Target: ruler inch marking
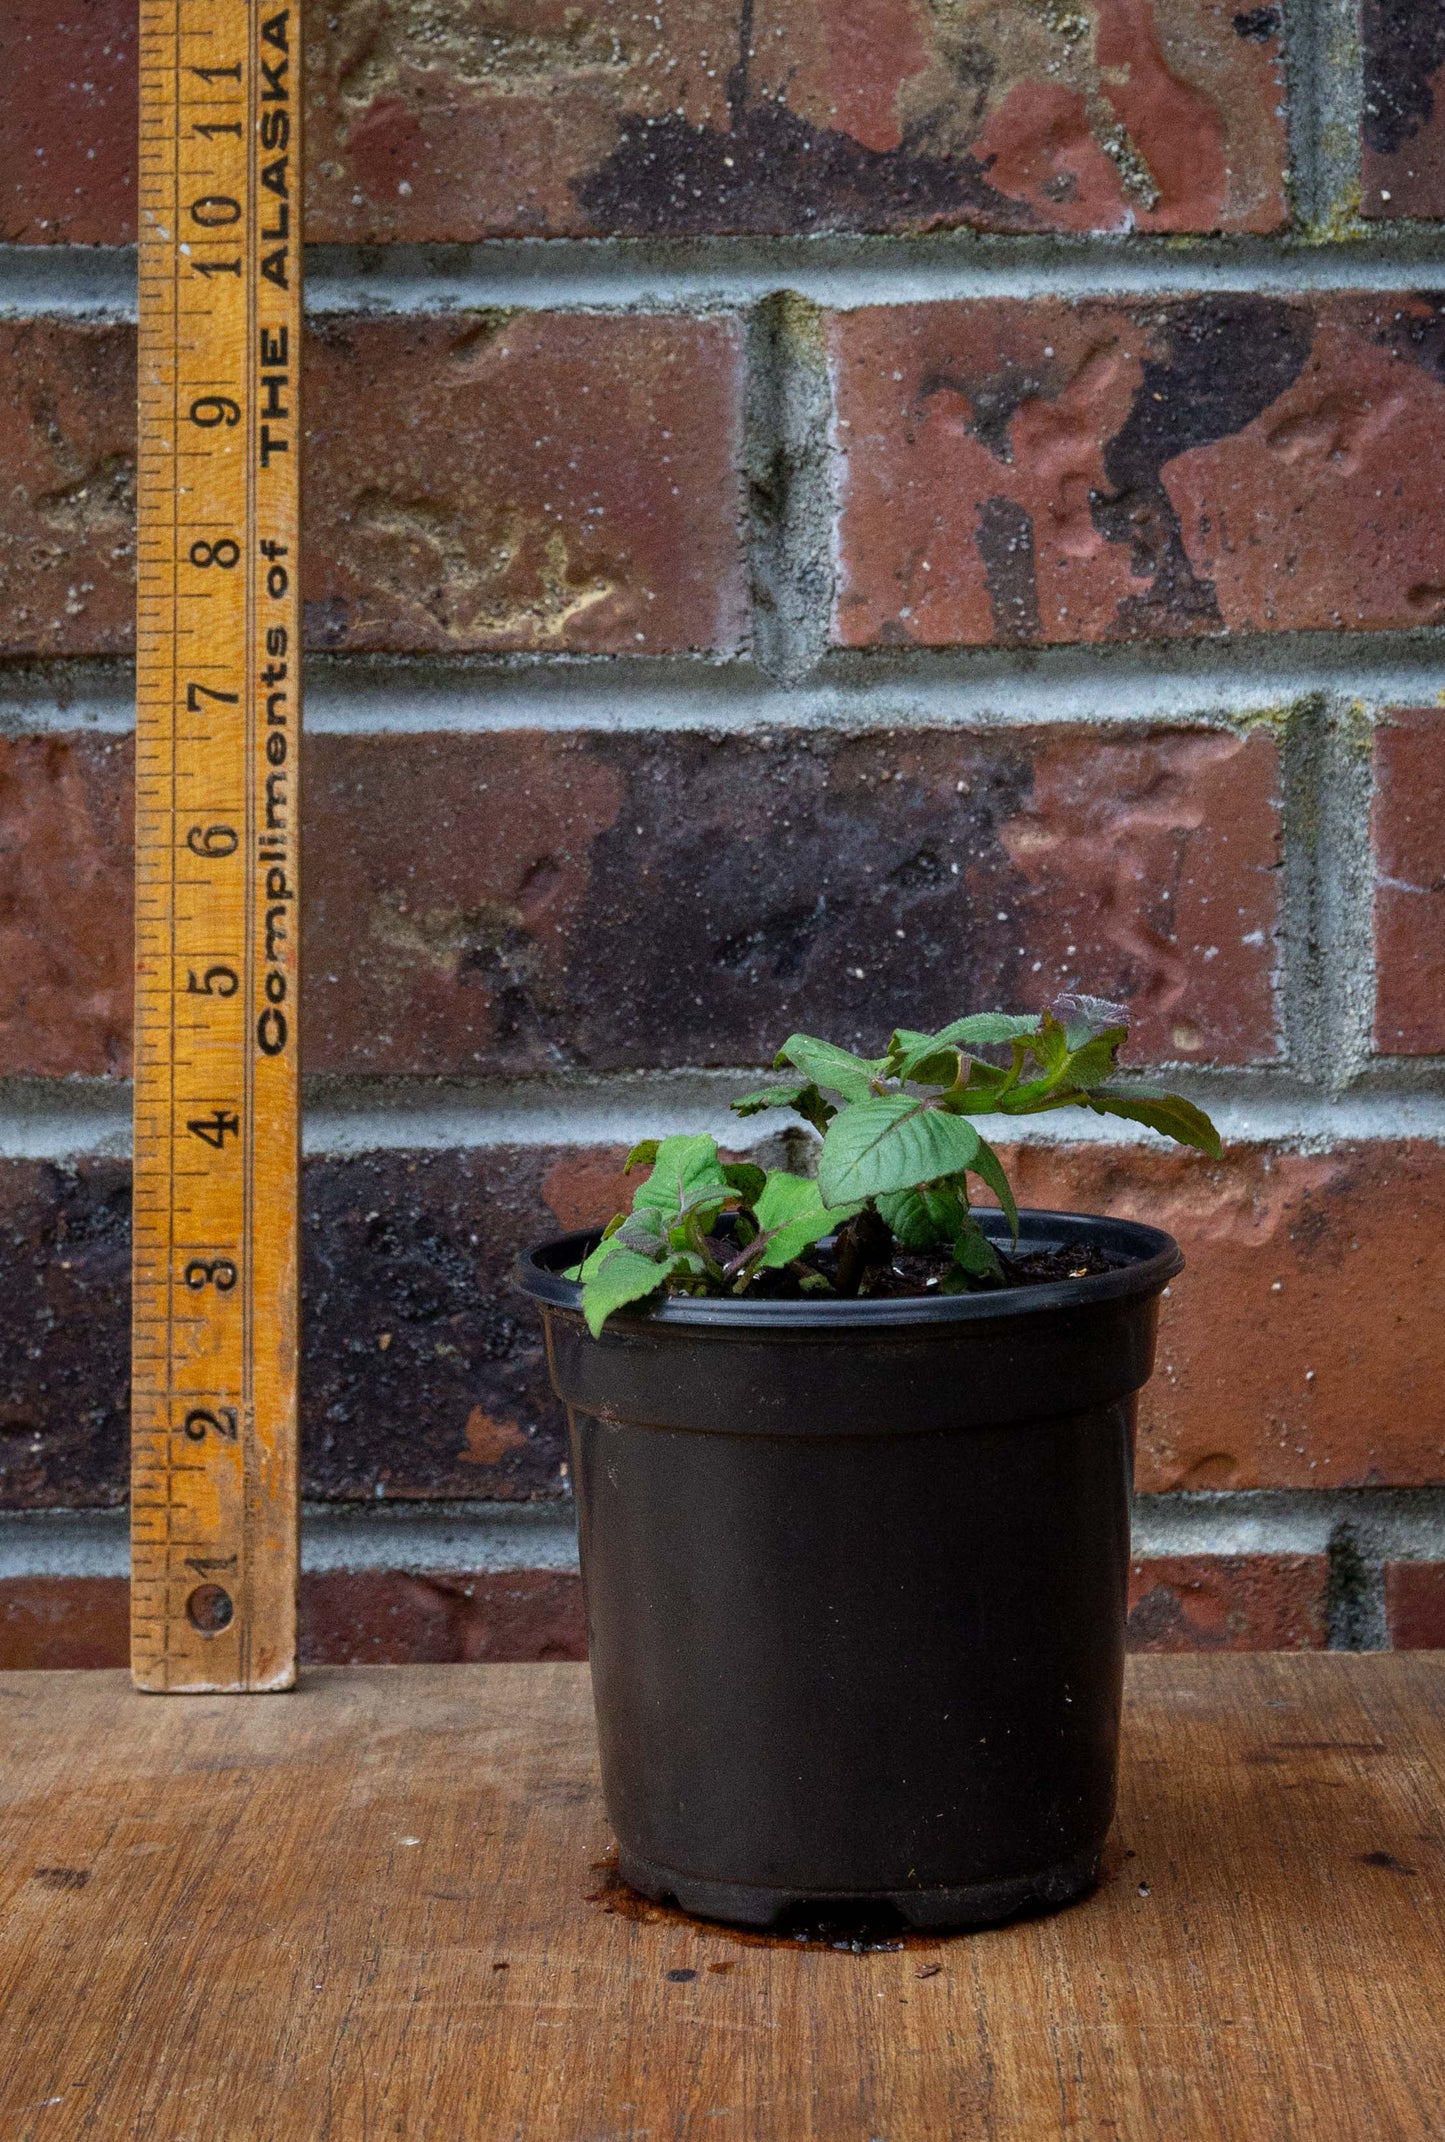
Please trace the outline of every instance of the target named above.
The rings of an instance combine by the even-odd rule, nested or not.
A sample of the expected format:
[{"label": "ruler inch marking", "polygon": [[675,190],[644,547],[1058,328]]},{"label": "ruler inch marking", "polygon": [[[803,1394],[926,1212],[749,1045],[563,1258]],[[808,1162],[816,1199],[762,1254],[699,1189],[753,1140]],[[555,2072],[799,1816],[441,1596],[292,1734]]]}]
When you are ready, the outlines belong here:
[{"label": "ruler inch marking", "polygon": [[[138,1688],[170,1692],[281,1689],[295,1683],[298,1550],[297,1307],[299,889],[297,760],[300,730],[299,518],[301,275],[301,22],[296,0],[169,0],[141,9],[140,325],[137,754],[135,1201],[148,1218],[133,1260],[132,1674]],[[241,122],[234,134],[204,119],[222,105]],[[238,273],[204,272],[224,253]]]}]

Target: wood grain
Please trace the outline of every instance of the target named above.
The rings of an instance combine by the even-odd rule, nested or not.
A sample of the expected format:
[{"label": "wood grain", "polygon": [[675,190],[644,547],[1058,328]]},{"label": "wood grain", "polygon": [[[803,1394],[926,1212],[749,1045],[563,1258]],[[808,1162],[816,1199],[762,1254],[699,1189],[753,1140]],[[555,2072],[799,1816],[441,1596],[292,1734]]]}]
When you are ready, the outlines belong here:
[{"label": "wood grain", "polygon": [[1420,2138],[1445,2131],[1445,1656],[1150,1657],[1131,1661],[1124,1791],[1108,1879],[1093,1898],[1057,1917],[870,1954],[742,1936],[630,1903],[608,1883],[585,1669],[566,1665],[314,1670],[290,1696],[149,1700],[117,1674],[0,1676],[6,1759],[0,1795],[0,2137],[261,2139],[486,2137],[486,2142],[659,2142],[692,2137],[931,2142],[959,2137],[1267,2138]]}]

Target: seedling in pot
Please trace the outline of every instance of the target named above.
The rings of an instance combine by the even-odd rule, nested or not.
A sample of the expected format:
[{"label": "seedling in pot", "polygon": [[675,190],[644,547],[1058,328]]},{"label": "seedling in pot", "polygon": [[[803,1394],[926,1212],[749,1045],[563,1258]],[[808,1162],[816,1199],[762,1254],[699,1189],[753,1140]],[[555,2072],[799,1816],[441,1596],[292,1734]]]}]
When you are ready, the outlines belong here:
[{"label": "seedling in pot", "polygon": [[1208,1116],[1190,1101],[1144,1087],[1111,1085],[1128,1028],[1119,1006],[1074,995],[1040,1016],[984,1013],[960,1019],[931,1035],[898,1028],[881,1056],[870,1059],[799,1033],[784,1042],[773,1067],[789,1076],[731,1104],[742,1118],[779,1107],[792,1110],[820,1136],[816,1176],[723,1160],[715,1140],[702,1134],[644,1141],[628,1156],[627,1168],[649,1166],[628,1213],[614,1216],[599,1243],[571,1276],[581,1279],[583,1315],[595,1336],[613,1311],[662,1292],[713,1296],[770,1293],[866,1294],[898,1251],[942,1253],[941,1290],[959,1292],[1000,1286],[1009,1274],[971,1208],[971,1177],[994,1194],[1017,1240],[1018,1207],[998,1155],[972,1119],[1022,1117],[1073,1105],[1129,1120],[1218,1158],[1220,1139]]}]

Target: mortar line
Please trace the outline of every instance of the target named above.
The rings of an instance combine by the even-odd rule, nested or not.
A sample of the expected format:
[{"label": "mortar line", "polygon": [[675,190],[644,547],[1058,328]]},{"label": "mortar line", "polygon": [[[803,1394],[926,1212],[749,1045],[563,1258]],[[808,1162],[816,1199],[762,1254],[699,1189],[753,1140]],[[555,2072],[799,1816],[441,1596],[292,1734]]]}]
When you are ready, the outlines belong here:
[{"label": "mortar line", "polygon": [[[1247,723],[1329,695],[1375,707],[1431,704],[1445,695],[1445,630],[1359,635],[1306,633],[1186,642],[830,655],[806,673],[784,682],[753,663],[660,658],[314,657],[307,663],[308,731],[336,735],[482,734],[518,728],[581,732],[743,731],[763,727],[792,731],[920,726],[983,727]],[[134,729],[134,677],[127,663],[79,658],[72,662],[0,665],[0,735],[49,735],[83,731],[124,737]],[[815,590],[822,611],[827,590]]]},{"label": "mortar line", "polygon": [[[1326,1555],[1348,1535],[1372,1585],[1378,1587],[1385,1560],[1445,1561],[1445,1489],[1351,1489],[1311,1488],[1146,1494],[1133,1500],[1133,1558],[1146,1561],[1173,1556]],[[569,1496],[542,1503],[464,1502],[416,1503],[306,1501],[302,1507],[302,1562],[306,1571],[429,1571],[483,1574],[522,1571],[569,1573],[577,1569],[574,1506]],[[0,1579],[125,1576],[128,1564],[127,1511],[117,1509],[0,1511]]]},{"label": "mortar line", "polygon": [[[306,306],[309,316],[374,312],[407,315],[500,308],[520,311],[742,309],[785,289],[833,310],[869,305],[1043,297],[1152,299],[1187,293],[1252,292],[1275,295],[1406,290],[1445,276],[1445,231],[1436,225],[1343,226],[1269,238],[997,237],[966,232],[922,237],[892,234],[808,238],[614,239],[503,239],[460,245],[307,246]],[[0,244],[0,317],[128,321],[136,317],[134,247]]]},{"label": "mortar line", "polygon": [[[675,1070],[476,1079],[310,1077],[304,1084],[303,1145],[308,1159],[349,1159],[374,1153],[628,1146],[661,1129],[709,1133],[737,1149],[773,1136],[783,1118],[736,1118],[730,1100],[758,1081],[757,1066],[729,1070]],[[1343,1145],[1417,1140],[1445,1145],[1445,1059],[1426,1059],[1411,1066],[1378,1066],[1339,1095],[1306,1084],[1284,1068],[1226,1071],[1183,1066],[1151,1067],[1148,1074],[1205,1106],[1217,1121],[1226,1146],[1322,1153]],[[85,1159],[123,1159],[130,1151],[130,1087],[120,1080],[0,1079],[0,1160],[67,1163]],[[1020,1119],[1006,1127],[1011,1143],[1153,1148],[1154,1136],[1136,1126],[1080,1110]]]}]

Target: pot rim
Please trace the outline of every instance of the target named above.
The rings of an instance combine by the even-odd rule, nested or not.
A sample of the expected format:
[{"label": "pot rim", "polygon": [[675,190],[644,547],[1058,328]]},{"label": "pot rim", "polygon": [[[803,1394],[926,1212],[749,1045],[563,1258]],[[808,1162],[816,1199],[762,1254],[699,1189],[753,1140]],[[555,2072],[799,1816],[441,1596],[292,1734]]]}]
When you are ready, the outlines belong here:
[{"label": "pot rim", "polygon": [[[1005,1291],[969,1295],[823,1300],[811,1296],[796,1300],[670,1296],[653,1305],[640,1304],[615,1311],[608,1319],[600,1342],[644,1329],[790,1334],[800,1330],[865,1331],[924,1325],[945,1327],[991,1322],[1156,1296],[1184,1267],[1185,1259],[1176,1241],[1164,1231],[1143,1223],[1097,1215],[1021,1207],[1019,1240],[1042,1245],[1056,1239],[1082,1239],[1128,1257],[1130,1262],[1108,1272]],[[565,1269],[579,1262],[601,1237],[595,1227],[552,1238],[519,1259],[515,1276],[524,1290],[546,1308],[581,1318],[581,1285],[563,1276]],[[986,1208],[974,1212],[986,1234],[1001,1240],[1008,1232],[1003,1213]]]}]

